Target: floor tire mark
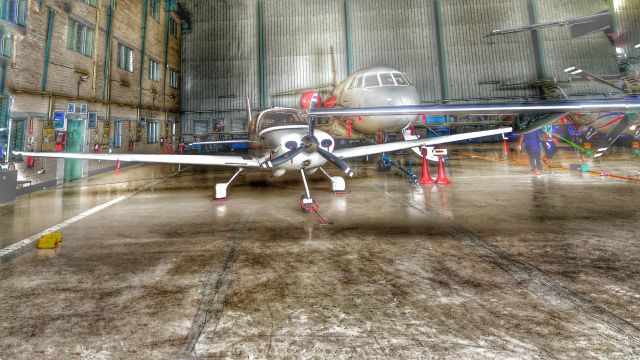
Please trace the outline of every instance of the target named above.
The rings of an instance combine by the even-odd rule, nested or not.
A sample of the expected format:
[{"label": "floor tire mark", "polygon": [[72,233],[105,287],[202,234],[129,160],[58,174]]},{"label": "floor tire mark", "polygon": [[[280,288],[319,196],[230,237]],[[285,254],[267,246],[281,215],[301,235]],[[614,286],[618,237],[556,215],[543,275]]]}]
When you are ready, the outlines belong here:
[{"label": "floor tire mark", "polygon": [[206,326],[211,325],[216,328],[221,317],[226,295],[233,276],[233,270],[239,254],[241,235],[254,214],[254,209],[246,209],[243,213],[231,232],[227,237],[218,255],[216,260],[210,267],[205,278],[201,292],[202,294],[199,307],[184,345],[177,357],[178,359],[193,358],[197,358],[195,352],[195,348]]},{"label": "floor tire mark", "polygon": [[[515,258],[510,254],[499,248],[484,241],[472,232],[442,217],[437,210],[417,205],[399,196],[395,196],[382,186],[374,183],[374,185],[384,191],[386,197],[396,202],[400,202],[422,213],[433,215],[439,218],[438,225],[473,251],[480,258],[497,266],[506,272],[531,293],[553,307],[566,311],[574,311],[608,328],[617,335],[614,339],[612,334],[599,333],[616,343],[625,345],[625,349],[615,347],[622,353],[630,358],[638,358],[640,354],[640,328],[588,299],[566,288],[541,270],[530,264]],[[586,325],[588,321],[583,321]]]}]

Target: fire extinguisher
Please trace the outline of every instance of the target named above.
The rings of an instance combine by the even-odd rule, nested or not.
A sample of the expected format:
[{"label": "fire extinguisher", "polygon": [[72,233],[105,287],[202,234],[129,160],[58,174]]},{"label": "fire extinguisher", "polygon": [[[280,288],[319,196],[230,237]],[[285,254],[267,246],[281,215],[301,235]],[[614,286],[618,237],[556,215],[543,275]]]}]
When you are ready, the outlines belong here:
[{"label": "fire extinguisher", "polygon": [[128,149],[129,151],[133,151],[134,149],[134,141],[130,140],[129,142]]}]

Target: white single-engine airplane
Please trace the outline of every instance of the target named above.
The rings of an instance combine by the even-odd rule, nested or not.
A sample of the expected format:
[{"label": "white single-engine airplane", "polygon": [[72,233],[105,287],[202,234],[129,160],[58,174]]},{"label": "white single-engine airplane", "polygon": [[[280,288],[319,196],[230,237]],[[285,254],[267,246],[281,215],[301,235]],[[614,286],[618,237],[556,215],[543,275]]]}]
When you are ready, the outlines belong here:
[{"label": "white single-engine airplane", "polygon": [[333,138],[326,132],[314,129],[314,118],[320,116],[409,116],[413,114],[457,113],[461,112],[491,114],[505,111],[523,113],[572,112],[589,111],[609,111],[613,109],[624,109],[624,111],[640,111],[640,100],[626,102],[601,101],[581,102],[572,101],[516,104],[503,104],[416,106],[347,109],[311,109],[304,111],[297,109],[277,108],[265,110],[252,117],[247,100],[247,110],[249,154],[245,156],[213,155],[122,154],[66,153],[32,152],[14,152],[18,155],[40,157],[117,161],[117,167],[120,161],[221,166],[236,167],[237,171],[229,181],[215,185],[215,199],[226,198],[229,184],[245,169],[272,169],[275,176],[281,176],[288,171],[299,171],[305,186],[305,193],[302,198],[301,205],[304,209],[314,203],[307,185],[306,176],[319,170],[330,179],[333,191],[345,191],[345,183],[342,177],[330,177],[322,167],[328,162],[336,166],[349,176],[353,176],[353,171],[344,160],[368,155],[411,148],[429,147],[464,140],[508,133],[512,128],[504,128],[444,136],[433,138],[412,140],[350,148],[336,149]]}]

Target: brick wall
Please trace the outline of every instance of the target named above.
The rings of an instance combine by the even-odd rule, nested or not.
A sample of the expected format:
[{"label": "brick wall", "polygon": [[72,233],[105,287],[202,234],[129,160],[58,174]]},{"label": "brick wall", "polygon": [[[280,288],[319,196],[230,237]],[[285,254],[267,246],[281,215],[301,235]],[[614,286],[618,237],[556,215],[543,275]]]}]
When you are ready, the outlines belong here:
[{"label": "brick wall", "polygon": [[[118,1],[112,19],[111,59],[110,78],[105,82],[105,74],[109,0],[101,0],[99,8],[90,6],[79,0],[45,0],[42,8],[37,1],[30,1],[26,28],[0,21],[1,25],[7,25],[15,35],[14,54],[13,59],[3,59],[7,64],[7,77],[5,85],[5,94],[11,97],[10,116],[12,120],[32,123],[25,132],[24,150],[49,151],[53,144],[45,141],[43,134],[44,125],[52,116],[54,110],[66,110],[69,103],[74,103],[79,110],[81,104],[87,104],[89,112],[96,112],[98,117],[98,129],[87,129],[83,146],[85,152],[93,151],[95,144],[99,145],[101,151],[108,151],[114,135],[114,121],[120,121],[122,125],[122,148],[111,147],[111,152],[130,152],[129,141],[135,152],[158,153],[164,151],[159,144],[147,144],[147,130],[142,128],[141,137],[136,136],[141,116],[160,125],[159,137],[168,137],[173,121],[179,121],[180,91],[169,86],[169,71],[165,72],[165,66],[180,71],[180,34],[176,37],[169,35],[166,44],[166,25],[165,1],[161,0],[162,11],[159,22],[155,20],[147,8],[145,55],[142,59],[143,36],[143,12],[145,0]],[[94,38],[97,48],[92,57],[67,49],[67,35],[70,18],[94,30]],[[33,169],[27,169],[26,163],[18,163],[19,178],[32,180],[37,183],[55,179],[57,161],[37,159]],[[134,72],[118,68],[118,46],[120,42],[134,50]],[[46,43],[51,9],[55,12],[45,89],[42,93]],[[160,63],[160,82],[149,79],[149,58]],[[90,170],[114,164],[93,162],[88,165]],[[44,174],[36,174],[39,168],[45,168]],[[86,115],[77,114],[73,117],[85,118]],[[111,131],[105,133],[105,122]],[[175,13],[168,14],[177,20]],[[165,50],[167,55],[167,60],[165,65]]]}]

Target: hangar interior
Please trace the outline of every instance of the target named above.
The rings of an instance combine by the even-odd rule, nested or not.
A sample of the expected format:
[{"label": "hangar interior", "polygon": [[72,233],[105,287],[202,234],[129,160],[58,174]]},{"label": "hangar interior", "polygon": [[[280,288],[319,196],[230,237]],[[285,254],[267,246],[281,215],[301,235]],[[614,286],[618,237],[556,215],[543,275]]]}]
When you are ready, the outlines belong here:
[{"label": "hangar interior", "polygon": [[640,358],[640,243],[638,203],[640,199],[640,0],[317,0],[0,0],[0,359],[11,359],[417,358]]}]

